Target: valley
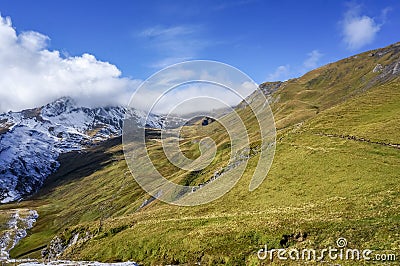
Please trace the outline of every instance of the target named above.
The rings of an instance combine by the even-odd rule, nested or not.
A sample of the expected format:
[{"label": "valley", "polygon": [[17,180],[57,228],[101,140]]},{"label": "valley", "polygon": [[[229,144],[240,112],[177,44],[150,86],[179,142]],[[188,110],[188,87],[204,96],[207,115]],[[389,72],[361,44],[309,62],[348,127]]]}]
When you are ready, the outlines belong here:
[{"label": "valley", "polygon": [[[288,247],[312,247],[320,249],[335,245],[337,238],[345,237],[350,248],[371,249],[377,252],[391,252],[400,255],[400,209],[400,185],[398,181],[400,170],[400,73],[397,66],[400,61],[400,42],[390,46],[356,55],[311,71],[299,78],[277,83],[264,83],[259,86],[269,100],[275,119],[277,131],[275,157],[268,176],[256,190],[249,192],[249,184],[259,157],[256,148],[249,159],[242,177],[227,194],[208,204],[188,207],[173,206],[153,199],[139,187],[131,175],[125,160],[121,137],[118,132],[82,149],[72,149],[61,153],[57,159],[59,166],[46,177],[37,192],[18,201],[0,205],[0,217],[14,209],[35,210],[38,215],[36,222],[10,252],[12,258],[62,259],[109,262],[135,261],[147,265],[173,264],[178,265],[199,263],[209,265],[258,265],[263,262],[257,258],[257,251],[265,246],[279,249],[284,235],[294,235],[286,238]],[[217,121],[203,125],[200,120],[180,128],[182,139],[179,143],[183,153],[189,158],[196,158],[200,155],[198,141],[206,136],[211,137],[217,145],[216,157],[208,167],[198,172],[186,172],[169,164],[158,139],[157,130],[150,130],[146,144],[151,158],[158,170],[175,183],[197,185],[207,183],[217,170],[239,171],[226,165],[231,151],[228,134]],[[257,124],[248,107],[243,102],[236,109],[249,133],[249,142],[253,149],[261,142]],[[364,265],[364,261],[341,261],[341,265]],[[282,265],[281,261],[277,260],[267,263]]]}]

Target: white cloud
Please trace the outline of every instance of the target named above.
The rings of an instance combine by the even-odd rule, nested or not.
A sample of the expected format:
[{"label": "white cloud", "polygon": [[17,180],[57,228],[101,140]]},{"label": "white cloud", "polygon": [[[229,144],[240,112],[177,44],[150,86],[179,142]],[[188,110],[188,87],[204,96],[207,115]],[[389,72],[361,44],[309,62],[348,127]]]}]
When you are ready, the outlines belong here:
[{"label": "white cloud", "polygon": [[276,68],[274,72],[269,74],[266,79],[268,81],[283,81],[287,80],[291,78],[298,77],[315,68],[318,67],[320,59],[323,57],[323,54],[318,50],[314,50],[307,54],[307,58],[305,59],[301,65],[300,64],[292,66],[288,64],[279,66]]},{"label": "white cloud", "polygon": [[50,38],[40,33],[32,31],[17,33],[13,27],[10,18],[0,18],[0,112],[11,110],[18,110],[40,106],[63,96],[69,96],[75,98],[77,102],[85,106],[92,106],[127,104],[131,94],[140,82],[121,77],[121,72],[115,65],[97,60],[93,55],[87,54],[80,56],[60,56],[60,51],[49,51],[47,47]]},{"label": "white cloud", "polygon": [[[201,111],[206,112],[210,111],[213,109],[225,108],[230,106],[234,106],[241,102],[243,99],[234,93],[226,89],[219,86],[208,84],[200,84],[191,84],[186,86],[182,86],[178,89],[174,90],[167,94],[163,95],[158,104],[154,106],[153,112],[160,113],[168,113],[170,112],[184,114]],[[257,88],[253,85],[251,92]]]},{"label": "white cloud", "polygon": [[194,29],[189,27],[180,26],[168,27],[155,26],[146,29],[142,31],[139,35],[146,37],[154,38],[155,37],[161,37],[170,38],[175,37],[181,35],[185,35],[190,34],[194,32]]},{"label": "white cloud", "polygon": [[387,7],[383,9],[382,9],[381,13],[380,18],[382,21],[382,23],[385,23],[386,22],[388,13],[392,11],[394,9],[391,7]]},{"label": "white cloud", "polygon": [[272,73],[267,76],[267,81],[272,81],[287,80],[290,75],[290,65],[281,65],[276,68],[275,72]]},{"label": "white cloud", "polygon": [[318,63],[318,62],[323,55],[323,54],[318,51],[318,50],[314,50],[308,54],[308,58],[303,62],[303,66],[307,69],[312,69],[317,67]]},{"label": "white cloud", "polygon": [[209,111],[219,108],[229,106],[235,106],[257,89],[257,85],[250,78],[233,67],[217,62],[200,60],[196,61],[187,62],[169,67],[152,76],[142,84],[136,92],[131,102],[131,106],[141,110],[159,113],[168,113],[173,110],[177,113],[190,113],[200,111]]},{"label": "white cloud", "polygon": [[147,28],[138,34],[138,36],[148,42],[147,46],[155,51],[162,59],[152,63],[150,66],[157,69],[163,68],[173,64],[193,59],[198,55],[199,51],[205,48],[209,44],[203,40],[199,36],[203,29],[198,25],[181,25],[179,26],[168,27],[160,26],[155,26]]},{"label": "white cloud", "polygon": [[222,86],[200,82],[191,83],[174,87],[169,87],[168,83],[162,84],[163,81],[159,80],[160,84],[155,84],[151,82],[152,89],[145,88],[135,94],[135,99],[131,106],[138,109],[154,113],[163,114],[170,113],[185,114],[202,111],[205,112],[221,108],[225,108],[229,106],[236,106],[257,88],[257,84],[244,82],[241,84],[235,84],[231,83],[229,89]]},{"label": "white cloud", "polygon": [[[48,49],[49,37],[40,33],[32,31],[18,33],[12,26],[11,19],[0,17],[0,112],[14,111],[41,106],[63,96],[69,96],[75,99],[79,105],[90,107],[112,105],[127,105],[134,91],[143,81],[130,79],[121,76],[121,72],[116,66],[109,63],[97,60],[94,55],[86,54],[78,56],[71,56],[67,53],[62,51],[52,51]],[[232,68],[217,67],[204,61],[199,61],[188,66],[177,67],[162,73],[142,84],[151,83],[146,89],[136,93],[137,101],[134,107],[148,111],[164,90],[187,80],[215,80],[236,90],[241,97],[221,87],[204,84],[191,84],[172,91],[162,99],[153,111],[161,113],[165,112],[185,101],[192,98],[211,97],[222,100],[227,105],[235,105],[252,92],[258,86],[245,79]],[[188,28],[155,28],[143,32],[143,37],[163,40],[163,44],[173,46],[174,39],[170,36],[185,36],[192,33]],[[192,101],[180,108],[181,112],[193,112],[225,106],[209,100]],[[172,63],[168,57],[164,63]]]},{"label": "white cloud", "polygon": [[178,63],[191,60],[193,58],[191,57],[181,57],[175,56],[177,57],[168,57],[150,64],[150,67],[157,69],[162,69],[168,66]]},{"label": "white cloud", "polygon": [[[356,50],[361,48],[373,42],[377,34],[381,30],[382,24],[377,23],[374,18],[365,15],[361,15],[361,7],[358,5],[352,5],[345,14],[343,19],[340,23],[342,27],[343,40],[349,50]],[[385,17],[389,9],[382,10]]]},{"label": "white cloud", "polygon": [[27,32],[23,32],[18,36],[21,46],[29,50],[36,51],[38,51],[46,48],[50,39],[49,37],[34,31],[29,31]]}]

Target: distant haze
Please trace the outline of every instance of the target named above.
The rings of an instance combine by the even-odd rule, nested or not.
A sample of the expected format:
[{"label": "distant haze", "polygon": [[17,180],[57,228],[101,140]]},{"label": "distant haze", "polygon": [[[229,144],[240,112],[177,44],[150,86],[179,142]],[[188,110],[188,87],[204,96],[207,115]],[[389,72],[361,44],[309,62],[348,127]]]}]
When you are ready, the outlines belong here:
[{"label": "distant haze", "polygon": [[[80,106],[95,107],[106,106],[127,105],[132,94],[141,84],[142,80],[123,77],[121,71],[114,65],[107,62],[100,61],[93,55],[86,53],[80,56],[67,56],[56,50],[49,50],[48,45],[51,38],[43,34],[33,31],[18,32],[12,25],[10,17],[0,17],[0,113],[38,107],[46,104],[64,96],[72,97]],[[166,99],[162,99],[154,112],[167,112],[170,108],[179,104],[182,100],[205,95],[218,98],[231,105],[238,104],[242,99],[233,94],[202,87],[192,86],[171,95]],[[145,96],[152,94],[152,90],[142,95],[140,104],[145,108],[152,105],[150,97]],[[208,106],[203,105],[191,105],[185,112],[195,112],[203,109]],[[209,106],[209,108],[221,108],[221,106]],[[157,88],[152,89],[156,92]]]},{"label": "distant haze", "polygon": [[12,26],[11,19],[0,17],[0,112],[13,111],[40,106],[63,96],[73,97],[79,103],[87,106],[114,105],[127,104],[130,95],[140,82],[136,80],[121,77],[121,73],[115,65],[97,60],[93,55],[85,54],[76,57],[62,56],[59,51],[49,51],[47,47],[50,38],[40,33],[32,31],[23,32],[18,34]]}]

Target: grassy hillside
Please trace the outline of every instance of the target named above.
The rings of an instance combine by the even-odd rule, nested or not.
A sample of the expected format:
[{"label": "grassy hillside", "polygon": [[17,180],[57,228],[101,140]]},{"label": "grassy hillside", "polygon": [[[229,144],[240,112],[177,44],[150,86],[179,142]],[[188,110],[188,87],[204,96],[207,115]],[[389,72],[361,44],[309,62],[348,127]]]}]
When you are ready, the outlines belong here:
[{"label": "grassy hillside", "polygon": [[[138,186],[129,173],[123,155],[120,139],[115,139],[80,154],[73,153],[62,156],[60,170],[48,179],[46,185],[35,197],[17,204],[1,205],[0,209],[21,208],[35,208],[40,216],[34,227],[10,254],[17,257],[40,256],[40,252],[56,234],[65,246],[72,243],[78,233],[77,241],[65,250],[62,257],[72,259],[110,261],[134,260],[146,264],[177,264],[201,262],[209,265],[226,264],[235,265],[248,264],[259,265],[256,252],[266,244],[271,248],[279,248],[282,235],[307,233],[307,237],[301,241],[289,241],[290,247],[310,247],[318,249],[334,246],[338,237],[346,237],[351,248],[366,248],[397,254],[400,260],[400,241],[398,229],[400,225],[400,186],[398,181],[400,170],[400,79],[395,75],[387,76],[384,71],[373,73],[373,69],[379,63],[386,66],[394,66],[399,55],[397,46],[390,46],[391,51],[378,56],[379,50],[372,55],[365,53],[315,70],[298,79],[285,82],[272,95],[272,105],[278,126],[276,154],[269,175],[259,188],[250,193],[248,186],[259,155],[255,153],[249,162],[244,175],[231,191],[212,203],[194,207],[178,207],[155,201],[142,208],[141,204],[149,197]],[[204,136],[211,136],[219,146],[217,156],[209,168],[197,173],[179,171],[167,163],[159,142],[154,139],[147,145],[159,169],[177,183],[197,184],[207,179],[215,170],[225,166],[230,150],[226,134],[216,122],[205,127],[195,124],[183,129],[184,140],[181,144],[185,154],[193,158],[199,155],[197,140]],[[249,115],[249,110],[244,107],[238,110],[248,128],[255,128],[255,122]],[[261,135],[255,131],[250,137],[251,143],[256,146]]]},{"label": "grassy hillside", "polygon": [[394,77],[393,70],[400,61],[400,43],[397,43],[384,48],[366,52],[326,65],[311,71],[299,78],[289,80],[282,83],[277,87],[275,83],[265,83],[260,85],[268,92],[268,90],[278,90],[273,95],[272,104],[277,128],[283,128],[310,118],[321,111],[343,102],[356,95],[361,94],[373,87],[387,82]]}]

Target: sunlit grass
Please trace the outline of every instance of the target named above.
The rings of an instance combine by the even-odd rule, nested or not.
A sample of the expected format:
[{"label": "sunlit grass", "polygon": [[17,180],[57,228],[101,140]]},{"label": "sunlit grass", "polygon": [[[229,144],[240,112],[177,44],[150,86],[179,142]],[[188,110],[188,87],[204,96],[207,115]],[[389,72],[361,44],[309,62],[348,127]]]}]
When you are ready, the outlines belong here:
[{"label": "sunlit grass", "polygon": [[[226,264],[235,265],[250,264],[259,265],[256,252],[266,244],[272,248],[279,248],[282,235],[305,231],[309,234],[304,242],[293,242],[290,246],[320,248],[334,246],[337,237],[345,237],[352,248],[365,248],[400,253],[399,229],[400,225],[400,185],[398,181],[400,170],[400,149],[379,144],[340,137],[349,135],[377,142],[400,144],[400,86],[398,80],[374,87],[364,93],[360,89],[376,75],[371,71],[377,62],[387,62],[389,55],[374,60],[363,54],[358,61],[346,60],[311,72],[299,79],[290,81],[287,86],[274,96],[281,98],[273,107],[278,129],[276,154],[268,176],[259,188],[250,193],[248,187],[259,155],[252,156],[244,175],[232,190],[222,197],[208,204],[194,207],[178,207],[155,201],[141,209],[137,208],[149,197],[137,184],[129,172],[122,153],[122,145],[117,141],[90,151],[83,157],[67,155],[59,172],[49,179],[49,187],[33,198],[18,204],[2,205],[1,209],[24,207],[36,209],[40,217],[28,236],[12,252],[12,256],[41,256],[37,248],[48,244],[57,233],[67,241],[77,232],[89,232],[94,235],[89,241],[69,248],[63,256],[70,259],[110,261],[134,260],[146,264],[179,264],[200,262],[211,265]],[[179,169],[168,162],[159,141],[153,140],[147,144],[150,156],[158,170],[176,183],[194,185],[206,181],[215,170],[227,166],[231,148],[228,135],[218,122],[207,126],[193,125],[182,129],[181,149],[188,158],[195,159],[200,156],[198,140],[210,136],[216,143],[219,151],[210,166],[203,170],[189,173]],[[253,146],[261,143],[257,123],[248,108],[241,108],[239,114],[250,131],[249,138]]]}]

